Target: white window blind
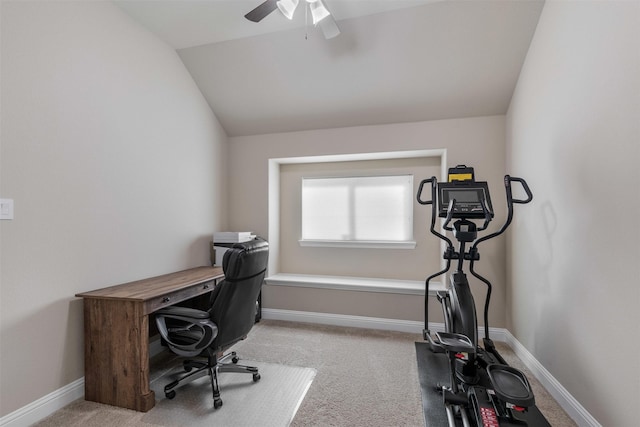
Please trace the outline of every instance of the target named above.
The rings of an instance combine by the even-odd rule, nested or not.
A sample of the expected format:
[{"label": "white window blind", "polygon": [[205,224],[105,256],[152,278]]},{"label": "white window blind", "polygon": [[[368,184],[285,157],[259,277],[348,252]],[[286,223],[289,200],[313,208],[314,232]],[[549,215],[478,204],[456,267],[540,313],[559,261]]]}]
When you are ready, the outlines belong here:
[{"label": "white window blind", "polygon": [[410,242],[413,238],[413,175],[408,175],[390,176],[339,177],[327,178],[302,178],[302,241],[367,242]]}]

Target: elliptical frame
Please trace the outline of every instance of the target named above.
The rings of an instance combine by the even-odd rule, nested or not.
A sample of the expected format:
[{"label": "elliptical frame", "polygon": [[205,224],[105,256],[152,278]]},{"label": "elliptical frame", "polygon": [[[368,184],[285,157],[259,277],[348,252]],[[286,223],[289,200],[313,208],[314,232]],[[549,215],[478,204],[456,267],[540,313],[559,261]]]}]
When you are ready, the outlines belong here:
[{"label": "elliptical frame", "polygon": [[[462,426],[471,426],[472,419],[477,426],[501,425],[487,423],[487,414],[509,425],[513,422],[535,425],[545,426],[549,425],[543,417],[532,424],[528,424],[518,416],[536,404],[527,379],[521,372],[508,366],[496,349],[489,335],[488,313],[493,285],[475,270],[475,262],[479,260],[479,244],[499,236],[507,230],[513,219],[514,204],[525,204],[532,201],[533,195],[524,179],[505,175],[504,182],[507,205],[507,218],[499,230],[478,238],[477,233],[486,229],[494,216],[487,183],[475,181],[472,169],[463,165],[450,169],[450,174],[465,170],[465,182],[438,183],[435,177],[423,180],[418,187],[417,200],[421,205],[432,205],[430,232],[447,244],[443,257],[446,262],[445,267],[425,280],[424,322],[423,337],[433,352],[446,354],[449,360],[450,386],[438,386],[442,394],[450,427],[457,426],[456,419],[462,419]],[[446,291],[438,291],[436,295],[443,311],[445,332],[436,332],[433,337],[428,324],[429,285],[432,280],[450,271],[452,261],[457,261],[457,267],[451,276],[450,285]],[[475,303],[464,268],[465,261],[469,261],[469,272],[486,286],[486,292],[483,316],[484,320],[483,348],[478,345],[478,330]],[[448,197],[444,192],[453,189],[469,188],[485,195],[457,207],[455,197]],[[436,216],[446,218],[441,228],[452,233],[458,242],[457,251],[450,238],[435,229]],[[513,198],[512,182],[520,183],[526,194],[526,199]],[[426,184],[431,186],[431,200],[423,200],[422,193]],[[515,382],[519,388],[515,394],[504,392],[505,386],[511,387]],[[472,219],[480,219],[484,221],[480,227]],[[501,383],[505,377],[509,384]]]}]

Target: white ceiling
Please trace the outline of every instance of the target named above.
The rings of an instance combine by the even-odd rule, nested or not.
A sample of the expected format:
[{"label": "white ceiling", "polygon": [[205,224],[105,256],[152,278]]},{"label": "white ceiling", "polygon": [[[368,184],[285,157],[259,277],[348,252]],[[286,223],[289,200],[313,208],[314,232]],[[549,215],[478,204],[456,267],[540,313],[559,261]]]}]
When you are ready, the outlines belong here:
[{"label": "white ceiling", "polygon": [[288,21],[277,10],[259,23],[247,21],[243,16],[264,0],[183,0],[143,1],[115,1],[127,13],[175,48],[227,133],[234,136],[315,129],[505,114],[543,5],[543,0],[324,0],[340,26],[341,36],[325,41],[319,29],[306,25],[303,9],[299,8],[293,21]]}]

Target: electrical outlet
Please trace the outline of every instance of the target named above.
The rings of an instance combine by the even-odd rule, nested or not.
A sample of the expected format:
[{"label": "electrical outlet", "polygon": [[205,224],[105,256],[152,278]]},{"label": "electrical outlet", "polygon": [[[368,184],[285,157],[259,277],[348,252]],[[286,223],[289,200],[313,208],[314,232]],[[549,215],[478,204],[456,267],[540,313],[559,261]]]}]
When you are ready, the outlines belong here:
[{"label": "electrical outlet", "polygon": [[13,199],[0,199],[0,220],[12,220],[14,217],[14,203]]}]

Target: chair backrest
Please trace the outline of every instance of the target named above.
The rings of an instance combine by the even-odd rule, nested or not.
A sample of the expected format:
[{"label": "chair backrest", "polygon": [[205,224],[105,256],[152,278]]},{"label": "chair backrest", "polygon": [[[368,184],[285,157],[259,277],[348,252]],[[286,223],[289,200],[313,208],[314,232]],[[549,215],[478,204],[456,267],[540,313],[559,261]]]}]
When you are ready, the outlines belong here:
[{"label": "chair backrest", "polygon": [[255,323],[256,309],[256,302],[260,293],[267,267],[269,247],[268,242],[258,237],[251,241],[237,244],[225,252],[223,259],[223,267],[225,278],[214,290],[212,306],[209,311],[212,320],[218,327],[218,334],[211,346],[217,350],[225,349],[246,336]]}]

